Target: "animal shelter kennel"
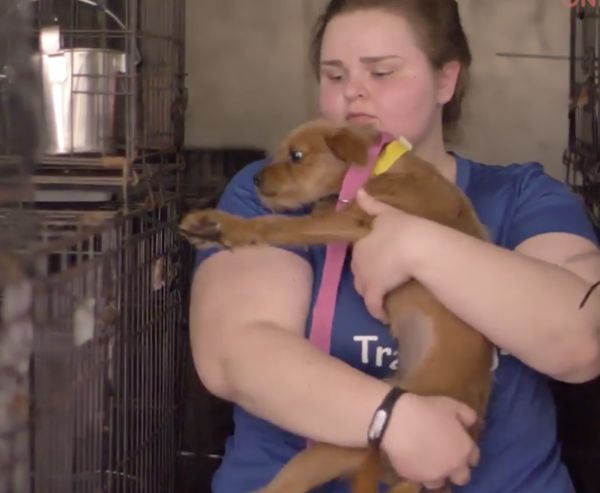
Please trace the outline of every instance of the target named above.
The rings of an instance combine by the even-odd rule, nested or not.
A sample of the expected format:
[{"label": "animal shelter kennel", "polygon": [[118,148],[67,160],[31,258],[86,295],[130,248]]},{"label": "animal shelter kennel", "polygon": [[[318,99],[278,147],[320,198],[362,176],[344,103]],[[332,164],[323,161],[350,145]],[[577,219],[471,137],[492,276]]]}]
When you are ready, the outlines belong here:
[{"label": "animal shelter kennel", "polygon": [[180,0],[107,1],[77,0],[0,1],[0,99],[1,103],[0,142],[2,236],[0,246],[2,322],[0,326],[0,492],[176,492],[176,462],[180,445],[186,333],[184,329],[189,253],[175,230],[181,211],[180,177],[183,164],[181,149],[185,100],[184,75],[184,2]]},{"label": "animal shelter kennel", "polygon": [[[193,251],[175,229],[185,209],[214,205],[225,184],[241,166],[266,155],[259,148],[205,148],[184,146],[185,86],[185,0],[0,0],[0,371],[0,493],[132,493],[207,492],[232,427],[229,404],[209,394],[198,380],[189,356],[188,331],[189,288],[193,271]],[[569,136],[564,155],[565,180],[580,195],[600,233],[600,8],[587,5],[571,10],[571,58],[563,73],[570,78]],[[600,493],[600,478],[594,468],[600,461],[600,380],[577,386],[554,384],[564,456],[579,493]]]}]

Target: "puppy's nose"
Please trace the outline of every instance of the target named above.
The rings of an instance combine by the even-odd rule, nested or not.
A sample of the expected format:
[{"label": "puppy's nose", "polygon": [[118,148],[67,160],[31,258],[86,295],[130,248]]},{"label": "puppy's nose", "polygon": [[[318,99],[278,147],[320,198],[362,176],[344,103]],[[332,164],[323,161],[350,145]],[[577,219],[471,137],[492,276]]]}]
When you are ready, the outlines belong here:
[{"label": "puppy's nose", "polygon": [[254,175],[253,181],[255,185],[255,186],[259,187],[262,182],[262,178],[261,173],[258,173]]}]

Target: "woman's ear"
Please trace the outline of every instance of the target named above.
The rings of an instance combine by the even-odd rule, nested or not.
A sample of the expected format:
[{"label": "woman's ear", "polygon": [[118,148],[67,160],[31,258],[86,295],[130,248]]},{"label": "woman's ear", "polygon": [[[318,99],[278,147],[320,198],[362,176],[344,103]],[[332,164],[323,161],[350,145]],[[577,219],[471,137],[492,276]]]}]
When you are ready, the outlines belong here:
[{"label": "woman's ear", "polygon": [[449,61],[437,72],[437,79],[438,103],[443,105],[449,102],[452,98],[455,92],[462,65],[457,61]]},{"label": "woman's ear", "polygon": [[348,164],[367,165],[369,148],[375,143],[378,135],[376,129],[369,125],[348,125],[335,130],[332,134],[325,137],[326,143],[336,157]]}]

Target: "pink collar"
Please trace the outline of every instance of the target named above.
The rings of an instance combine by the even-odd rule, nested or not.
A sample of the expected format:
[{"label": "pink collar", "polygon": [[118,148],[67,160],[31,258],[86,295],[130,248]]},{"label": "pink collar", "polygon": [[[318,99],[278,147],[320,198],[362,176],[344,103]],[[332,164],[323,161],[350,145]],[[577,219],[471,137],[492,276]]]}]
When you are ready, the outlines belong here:
[{"label": "pink collar", "polygon": [[[326,248],[325,262],[318,294],[312,314],[312,322],[309,336],[309,340],[328,354],[330,349],[332,327],[339,283],[348,245],[344,243],[329,243]],[[353,200],[357,192],[369,178],[383,147],[394,139],[391,135],[382,132],[379,142],[369,149],[367,166],[353,164],[346,173],[340,192],[336,210],[340,210]]]}]

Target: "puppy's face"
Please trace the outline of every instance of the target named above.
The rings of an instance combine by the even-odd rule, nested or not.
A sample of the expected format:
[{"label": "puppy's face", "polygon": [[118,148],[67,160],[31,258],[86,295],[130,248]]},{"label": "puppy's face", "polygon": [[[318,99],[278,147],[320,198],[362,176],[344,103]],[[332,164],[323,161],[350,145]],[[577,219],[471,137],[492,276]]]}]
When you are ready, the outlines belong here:
[{"label": "puppy's face", "polygon": [[263,204],[273,210],[293,210],[335,194],[339,192],[346,170],[353,164],[366,165],[369,147],[376,142],[378,134],[373,128],[366,126],[337,126],[318,120],[303,125],[292,132],[278,148],[271,163],[254,177],[258,195]]}]

